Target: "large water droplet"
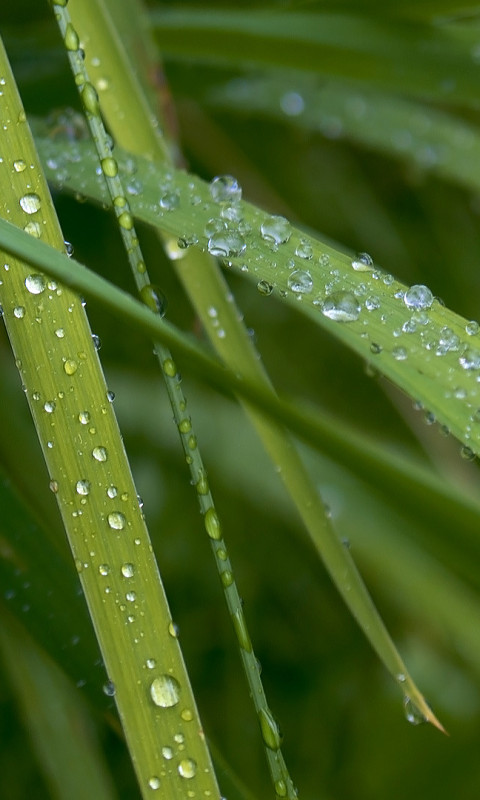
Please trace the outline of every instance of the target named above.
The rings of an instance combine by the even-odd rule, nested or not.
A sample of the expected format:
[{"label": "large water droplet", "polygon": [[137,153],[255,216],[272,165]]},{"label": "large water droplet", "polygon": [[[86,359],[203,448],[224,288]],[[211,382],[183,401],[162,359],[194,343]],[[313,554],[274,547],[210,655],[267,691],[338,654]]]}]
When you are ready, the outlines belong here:
[{"label": "large water droplet", "polygon": [[24,212],[30,215],[38,212],[41,207],[41,201],[39,196],[35,193],[27,193],[21,197],[19,201],[20,205]]},{"label": "large water droplet", "polygon": [[223,258],[234,257],[240,255],[246,248],[246,243],[240,232],[229,230],[222,230],[213,234],[208,241],[207,248],[212,255]]},{"label": "large water droplet", "polygon": [[129,578],[133,577],[135,570],[135,568],[133,564],[129,562],[127,562],[122,565],[121,570],[122,574],[124,577]]},{"label": "large water droplet", "polygon": [[417,310],[429,309],[433,303],[434,297],[430,289],[424,285],[414,285],[405,292],[403,298],[405,305],[409,308]]},{"label": "large water droplet", "polygon": [[18,319],[22,319],[24,317],[25,313],[25,308],[22,306],[16,306],[13,311],[14,316]]},{"label": "large water droplet", "polygon": [[210,538],[214,540],[220,540],[222,537],[222,533],[220,521],[216,512],[214,508],[209,508],[206,512],[204,518],[204,522],[207,533]]},{"label": "large water droplet", "polygon": [[149,788],[153,790],[157,790],[161,787],[161,783],[160,779],[156,776],[153,776],[149,779],[148,784]]},{"label": "large water droplet", "polygon": [[260,230],[262,238],[271,243],[278,245],[289,241],[291,234],[291,226],[287,219],[281,216],[271,216],[266,218],[260,227]]},{"label": "large water droplet", "polygon": [[345,291],[339,291],[331,294],[326,297],[321,306],[322,313],[331,320],[343,322],[350,322],[358,320],[361,308],[357,298],[351,292]]},{"label": "large water droplet", "polygon": [[298,270],[294,270],[289,276],[287,283],[289,289],[295,293],[306,294],[311,292],[313,288],[313,281],[311,275],[308,271]]},{"label": "large water droplet", "polygon": [[89,494],[91,485],[89,481],[85,479],[83,479],[76,482],[76,490],[77,494],[85,496]]},{"label": "large water droplet", "polygon": [[165,296],[159,287],[149,283],[140,290],[140,296],[143,302],[153,311],[163,317],[165,314],[167,306],[167,301]]},{"label": "large water droplet", "polygon": [[269,709],[260,709],[258,716],[260,724],[262,736],[265,744],[269,749],[276,750],[280,748],[282,737],[278,726],[274,719],[273,715]]},{"label": "large water droplet", "polygon": [[196,763],[193,759],[189,758],[185,758],[179,763],[178,768],[178,774],[182,777],[186,779],[191,779],[195,776],[197,767]]},{"label": "large water droplet", "polygon": [[409,696],[404,696],[404,710],[405,716],[408,722],[413,725],[418,725],[426,722],[426,718],[423,714],[414,703]]},{"label": "large water droplet", "polygon": [[467,348],[463,354],[459,358],[459,362],[462,368],[466,370],[473,370],[480,369],[480,351],[472,348]]},{"label": "large water droplet", "polygon": [[92,455],[95,460],[99,462],[105,462],[108,458],[108,454],[106,448],[102,446],[98,446],[92,449]]},{"label": "large water droplet", "polygon": [[28,291],[32,294],[37,295],[41,293],[45,290],[46,285],[46,281],[44,276],[40,274],[32,274],[27,276],[25,280],[25,285]]},{"label": "large water droplet", "polygon": [[179,207],[180,201],[180,194],[176,191],[169,191],[164,193],[160,199],[160,207],[165,210],[170,211],[175,209]]},{"label": "large water droplet", "polygon": [[125,528],[126,522],[125,516],[121,512],[113,512],[109,513],[107,518],[108,524],[111,529],[118,530],[122,530]]},{"label": "large water droplet", "polygon": [[351,263],[352,268],[357,271],[369,271],[373,269],[373,260],[368,253],[358,253]]},{"label": "large water droplet", "polygon": [[153,701],[158,707],[167,708],[175,706],[179,702],[180,692],[180,684],[174,677],[168,674],[162,674],[153,680],[150,686],[150,693]]},{"label": "large water droplet", "polygon": [[222,202],[235,203],[241,201],[242,190],[236,179],[229,175],[223,175],[221,176],[216,176],[211,182],[209,187],[211,196],[215,202],[224,203]]}]

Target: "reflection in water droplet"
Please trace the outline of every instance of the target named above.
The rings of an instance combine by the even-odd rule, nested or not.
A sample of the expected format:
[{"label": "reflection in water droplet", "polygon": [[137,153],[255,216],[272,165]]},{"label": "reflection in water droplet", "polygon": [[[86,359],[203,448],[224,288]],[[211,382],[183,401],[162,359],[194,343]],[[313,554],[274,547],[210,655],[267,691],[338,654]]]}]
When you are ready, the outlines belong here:
[{"label": "reflection in water droplet", "polygon": [[417,310],[421,310],[430,308],[434,299],[432,292],[426,285],[414,285],[406,291],[403,298],[405,305],[409,308]]},{"label": "reflection in water droplet", "polygon": [[205,528],[209,537],[214,540],[220,540],[222,537],[222,533],[220,521],[216,512],[214,508],[210,508],[205,512],[204,520]]},{"label": "reflection in water droplet", "polygon": [[167,299],[159,287],[152,284],[147,284],[140,291],[141,300],[153,311],[163,317],[165,314],[167,307]]},{"label": "reflection in water droplet", "polygon": [[153,776],[149,779],[148,784],[149,788],[153,790],[158,790],[160,787],[161,783],[160,779],[156,776]]},{"label": "reflection in water droplet", "polygon": [[262,238],[268,242],[278,245],[289,241],[291,234],[291,226],[287,219],[281,216],[270,216],[265,219],[260,228]]},{"label": "reflection in water droplet", "polygon": [[91,485],[89,481],[85,479],[83,479],[76,482],[76,490],[77,494],[85,496],[89,494]]},{"label": "reflection in water droplet", "polygon": [[266,746],[272,750],[279,750],[281,743],[281,734],[278,726],[274,719],[270,709],[260,709],[259,714],[258,713],[262,736],[262,737]]},{"label": "reflection in water droplet", "polygon": [[107,518],[108,524],[111,529],[118,530],[122,530],[125,528],[126,522],[125,516],[120,512],[110,512]]},{"label": "reflection in water droplet", "polygon": [[109,680],[103,685],[102,689],[104,693],[108,696],[114,696],[116,692],[116,688],[114,683],[110,680]]},{"label": "reflection in water droplet", "polygon": [[25,308],[22,306],[16,306],[13,311],[14,316],[18,319],[22,319],[24,317],[25,313]]},{"label": "reflection in water droplet", "polygon": [[167,708],[175,706],[179,702],[180,690],[180,685],[174,677],[168,674],[162,674],[153,680],[150,687],[150,693],[153,701],[158,707]]},{"label": "reflection in water droplet", "polygon": [[208,241],[207,247],[209,254],[222,258],[234,257],[240,255],[246,248],[246,243],[242,235],[238,232],[234,230],[224,230],[213,234]]},{"label": "reflection in water droplet", "polygon": [[174,753],[172,748],[167,746],[163,746],[165,747],[162,747],[162,753],[163,757],[167,760],[171,760],[173,757]]},{"label": "reflection in water droplet", "polygon": [[44,276],[40,274],[30,274],[25,280],[25,285],[28,291],[32,294],[37,295],[41,293],[45,290],[46,285],[46,281]]},{"label": "reflection in water droplet", "polygon": [[129,578],[133,577],[135,570],[135,569],[133,564],[129,562],[122,564],[121,571],[123,576],[127,578]]},{"label": "reflection in water droplet", "polygon": [[110,568],[108,564],[100,564],[98,568],[99,574],[104,577],[106,577],[110,572]]},{"label": "reflection in water droplet", "polygon": [[18,159],[13,162],[14,170],[18,173],[19,173],[23,172],[26,168],[26,162],[22,159]]},{"label": "reflection in water droplet", "polygon": [[265,296],[266,296],[270,295],[273,291],[273,286],[265,280],[262,280],[257,283],[257,289],[259,293]]},{"label": "reflection in water droplet", "polygon": [[408,722],[413,725],[418,725],[426,722],[426,718],[418,708],[413,702],[409,696],[404,696],[404,710],[405,716]]},{"label": "reflection in water droplet", "polygon": [[350,322],[358,320],[361,308],[357,299],[352,293],[345,291],[339,291],[331,294],[326,297],[321,306],[322,313],[331,320],[343,322]]},{"label": "reflection in water droplet", "polygon": [[186,779],[191,779],[195,776],[197,767],[196,763],[193,759],[189,758],[184,758],[179,764],[177,769],[180,776]]},{"label": "reflection in water droplet", "polygon": [[373,269],[373,260],[371,256],[367,253],[359,253],[351,263],[353,269],[357,271],[368,271]]},{"label": "reflection in water droplet", "polygon": [[308,271],[298,270],[294,270],[289,276],[287,283],[289,289],[296,293],[306,294],[311,292],[313,288],[313,281],[311,275]]},{"label": "reflection in water droplet", "polygon": [[223,175],[221,176],[216,176],[211,182],[209,187],[211,196],[215,202],[221,203],[225,202],[234,203],[241,201],[242,190],[236,179],[229,175]]},{"label": "reflection in water droplet", "polygon": [[72,359],[67,359],[64,363],[63,367],[65,372],[68,376],[73,376],[76,372],[78,368],[78,365],[76,361]]}]

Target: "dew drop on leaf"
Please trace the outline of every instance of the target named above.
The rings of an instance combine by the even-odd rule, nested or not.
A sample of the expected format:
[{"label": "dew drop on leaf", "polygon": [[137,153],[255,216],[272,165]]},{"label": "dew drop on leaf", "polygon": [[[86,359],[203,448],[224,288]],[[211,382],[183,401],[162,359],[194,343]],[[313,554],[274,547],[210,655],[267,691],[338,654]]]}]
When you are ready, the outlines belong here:
[{"label": "dew drop on leaf", "polygon": [[32,294],[37,295],[41,293],[45,290],[46,285],[46,281],[44,276],[40,274],[30,274],[25,280],[25,285],[28,291]]},{"label": "dew drop on leaf", "polygon": [[125,516],[120,512],[112,512],[108,514],[107,519],[109,527],[114,530],[122,530],[125,528],[126,522]]},{"label": "dew drop on leaf", "polygon": [[153,680],[150,686],[150,693],[153,701],[158,707],[167,708],[175,706],[179,702],[180,692],[180,685],[174,677],[168,674],[162,674]]},{"label": "dew drop on leaf", "polygon": [[311,292],[313,288],[313,281],[311,275],[308,271],[300,270],[294,270],[288,277],[287,285],[290,290],[298,294],[307,294]]},{"label": "dew drop on leaf", "polygon": [[424,285],[412,285],[404,294],[403,300],[406,306],[411,309],[422,310],[430,308],[433,302],[434,297],[430,289]]},{"label": "dew drop on leaf", "polygon": [[105,462],[108,458],[108,454],[106,448],[102,446],[95,446],[92,451],[92,455],[95,460],[99,462]]},{"label": "dew drop on leaf", "polygon": [[277,245],[288,242],[291,235],[291,226],[287,219],[281,216],[274,215],[266,218],[260,227],[260,232],[263,239],[268,242]]},{"label": "dew drop on leaf", "polygon": [[332,293],[326,297],[321,306],[321,310],[323,315],[334,321],[345,322],[350,322],[358,320],[361,308],[357,298],[351,292],[345,291],[339,291]]},{"label": "dew drop on leaf", "polygon": [[182,777],[186,779],[192,779],[196,774],[196,770],[197,766],[195,761],[190,758],[186,758],[181,760],[178,766],[178,774]]},{"label": "dew drop on leaf", "polygon": [[41,201],[39,196],[35,193],[27,193],[20,198],[19,202],[21,207],[24,212],[30,215],[35,213],[39,211],[41,207]]},{"label": "dew drop on leaf", "polygon": [[214,201],[218,203],[222,203],[226,202],[231,203],[235,203],[241,201],[242,190],[237,180],[233,177],[229,175],[224,175],[220,176],[216,176],[211,182],[209,187],[211,196]]}]

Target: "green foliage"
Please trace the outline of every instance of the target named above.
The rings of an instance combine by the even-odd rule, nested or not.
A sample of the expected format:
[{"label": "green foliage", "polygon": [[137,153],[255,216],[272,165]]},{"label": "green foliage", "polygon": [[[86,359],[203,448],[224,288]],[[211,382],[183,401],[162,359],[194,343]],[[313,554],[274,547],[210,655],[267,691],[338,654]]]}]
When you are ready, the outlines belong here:
[{"label": "green foliage", "polygon": [[[90,324],[103,341],[102,360],[151,534],[223,794],[230,799],[272,796],[262,759],[258,722],[248,698],[189,476],[146,335],[171,347],[183,376],[188,402],[231,556],[269,702],[285,734],[284,753],[301,798],[402,798],[413,791],[425,797],[470,799],[478,782],[475,754],[480,700],[478,492],[479,391],[478,300],[478,7],[441,2],[402,3],[262,3],[259,9],[174,3],[151,9],[155,37],[164,55],[166,81],[161,81],[147,24],[140,47],[135,5],[69,0],[110,130],[152,281],[169,303],[164,323],[127,295],[134,292],[113,219],[100,208],[109,202],[79,115],[51,110],[78,102],[50,15],[36,22],[34,48],[23,16],[8,12],[6,42],[66,238],[74,244],[76,258],[99,276],[6,225],[0,227],[1,246],[87,295]],[[110,698],[101,689],[105,679],[60,524],[6,340],[2,344],[3,464],[0,574],[3,611],[16,618],[2,637],[5,737],[2,760],[11,798],[61,796],[62,772],[53,778],[37,732],[56,716],[52,679],[33,660],[19,623],[81,689],[72,693],[103,742],[103,754],[92,745],[91,766],[106,797],[110,791],[105,763],[119,798],[138,796]],[[324,539],[330,525],[351,550],[408,668],[452,736],[442,738],[428,726],[412,729],[400,713],[398,687],[386,676],[333,588],[299,522],[299,513],[349,603],[350,579],[335,576]],[[223,257],[226,280],[282,400],[276,401],[261,375],[235,362],[239,349],[222,282],[214,287],[205,254]],[[302,438],[305,483],[292,451],[291,470],[275,456],[266,457],[241,410],[211,387],[242,396],[249,412],[276,436],[280,422]],[[139,123],[153,98],[160,105],[172,152],[176,125],[190,171],[175,170],[157,136]],[[235,174],[248,201],[217,202],[207,181],[221,174]],[[307,480],[321,493],[331,513],[308,513]],[[289,217],[288,236],[268,234],[272,214]],[[276,753],[276,723],[261,715],[263,738]],[[99,41],[87,30],[93,7],[101,17]],[[119,47],[105,20],[118,15]],[[30,716],[31,739],[21,739],[21,720]],[[204,331],[209,335],[227,369],[210,354]],[[23,652],[16,677],[13,644]],[[36,712],[35,691],[49,699]],[[129,120],[126,99],[138,95]],[[124,97],[114,81],[125,74]],[[167,260],[159,246],[158,230],[166,243]],[[408,284],[431,287],[407,293]]]}]

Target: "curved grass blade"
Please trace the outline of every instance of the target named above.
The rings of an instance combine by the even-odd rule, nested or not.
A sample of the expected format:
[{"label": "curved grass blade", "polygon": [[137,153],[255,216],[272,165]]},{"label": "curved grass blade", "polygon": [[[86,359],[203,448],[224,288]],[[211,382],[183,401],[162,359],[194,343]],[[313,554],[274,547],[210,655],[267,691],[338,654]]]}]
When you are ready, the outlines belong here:
[{"label": "curved grass blade", "polygon": [[[179,200],[177,208],[164,211],[158,203],[159,192],[167,185],[172,188],[172,170],[136,157],[137,178],[143,185],[141,200],[131,197],[132,212],[144,221],[177,237],[184,248],[192,244],[223,256],[224,262],[241,276],[253,282],[261,294],[287,303],[342,341],[433,414],[435,418],[463,443],[465,458],[480,451],[480,385],[477,379],[480,367],[479,323],[466,320],[444,306],[427,286],[407,287],[382,270],[365,253],[353,259],[292,226],[284,218],[272,217],[243,200],[237,205],[243,233],[223,225],[220,214],[222,205],[213,200],[208,184],[186,172],[176,171],[174,184]],[[75,143],[75,150],[82,152],[82,165],[70,164],[65,148],[62,153],[54,141],[44,140],[40,144],[49,177],[63,186],[104,203],[109,202],[104,189],[93,175],[94,156],[82,142]],[[211,234],[209,225],[212,219],[219,221],[220,229]],[[199,199],[192,211],[192,195]]]}]

